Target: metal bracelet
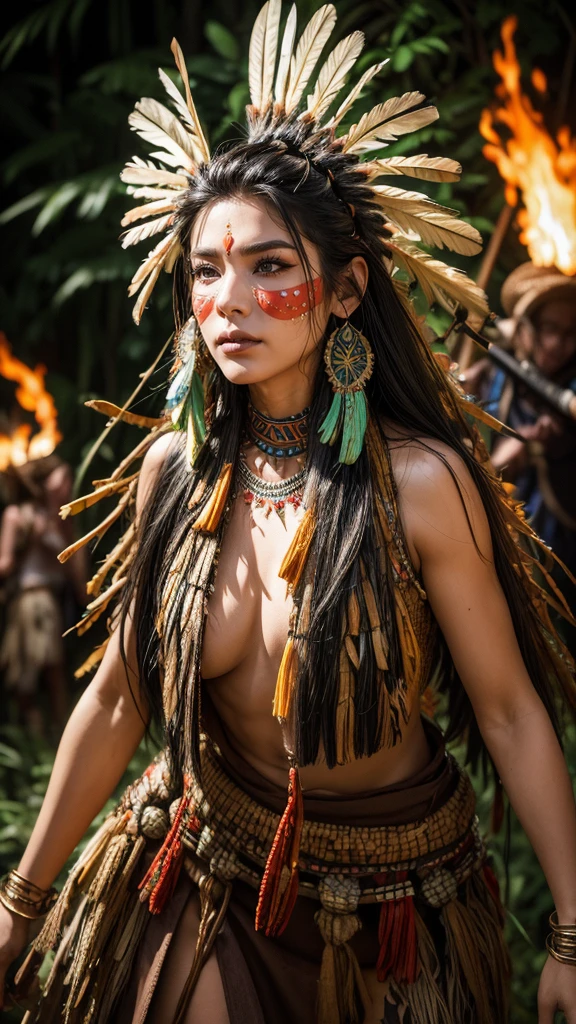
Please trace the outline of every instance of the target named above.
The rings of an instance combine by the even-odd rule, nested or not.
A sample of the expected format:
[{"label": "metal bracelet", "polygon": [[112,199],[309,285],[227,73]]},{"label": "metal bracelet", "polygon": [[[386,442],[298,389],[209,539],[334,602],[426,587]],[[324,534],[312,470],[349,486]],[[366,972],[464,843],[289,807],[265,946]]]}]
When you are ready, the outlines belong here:
[{"label": "metal bracelet", "polygon": [[576,966],[576,942],[574,945],[572,954],[564,953],[557,949],[554,943],[554,934],[550,933],[547,937],[546,942],[546,947],[550,955],[559,962],[569,965]]}]

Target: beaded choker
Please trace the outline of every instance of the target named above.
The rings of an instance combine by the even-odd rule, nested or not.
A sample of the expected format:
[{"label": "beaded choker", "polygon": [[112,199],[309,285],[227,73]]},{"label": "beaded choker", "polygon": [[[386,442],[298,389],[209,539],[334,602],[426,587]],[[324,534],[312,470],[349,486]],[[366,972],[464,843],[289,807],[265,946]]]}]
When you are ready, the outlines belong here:
[{"label": "beaded choker", "polygon": [[309,408],[305,408],[302,412],[280,419],[276,419],[263,415],[249,403],[247,430],[250,441],[266,454],[278,458],[286,458],[301,455],[306,451],[308,430],[307,421]]}]

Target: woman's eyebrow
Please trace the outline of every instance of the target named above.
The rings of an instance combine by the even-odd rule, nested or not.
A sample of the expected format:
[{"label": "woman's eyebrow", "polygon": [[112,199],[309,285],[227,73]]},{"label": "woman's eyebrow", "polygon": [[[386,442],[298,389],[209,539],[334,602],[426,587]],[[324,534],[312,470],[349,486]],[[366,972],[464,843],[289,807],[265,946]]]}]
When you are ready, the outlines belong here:
[{"label": "woman's eyebrow", "polygon": [[[276,249],[281,248],[296,251],[294,245],[283,238],[278,240],[262,241],[239,247],[237,251],[243,256],[251,255],[260,252],[266,251],[273,248]],[[202,247],[197,247],[191,250],[191,257],[217,258],[221,253],[216,248]]]}]

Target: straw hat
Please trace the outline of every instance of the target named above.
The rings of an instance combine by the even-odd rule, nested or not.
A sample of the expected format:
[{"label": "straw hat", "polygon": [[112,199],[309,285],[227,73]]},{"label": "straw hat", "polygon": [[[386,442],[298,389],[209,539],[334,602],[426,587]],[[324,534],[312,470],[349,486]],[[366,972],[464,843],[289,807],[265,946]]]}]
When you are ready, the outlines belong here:
[{"label": "straw hat", "polygon": [[576,276],[569,277],[554,267],[537,267],[531,261],[519,265],[506,279],[501,290],[501,302],[507,316],[517,319],[523,316],[530,316],[542,303],[557,299],[570,299],[576,302]]}]

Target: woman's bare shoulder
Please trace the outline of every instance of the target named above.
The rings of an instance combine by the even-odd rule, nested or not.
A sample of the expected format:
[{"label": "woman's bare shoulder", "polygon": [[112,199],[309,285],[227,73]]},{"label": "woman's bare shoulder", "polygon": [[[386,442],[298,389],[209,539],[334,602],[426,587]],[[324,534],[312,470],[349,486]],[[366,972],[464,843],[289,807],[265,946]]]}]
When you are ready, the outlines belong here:
[{"label": "woman's bare shoulder", "polygon": [[169,431],[158,438],[148,450],[143,460],[139,477],[137,497],[137,511],[140,511],[156,482],[169,454],[180,447],[180,434],[175,431]]}]

